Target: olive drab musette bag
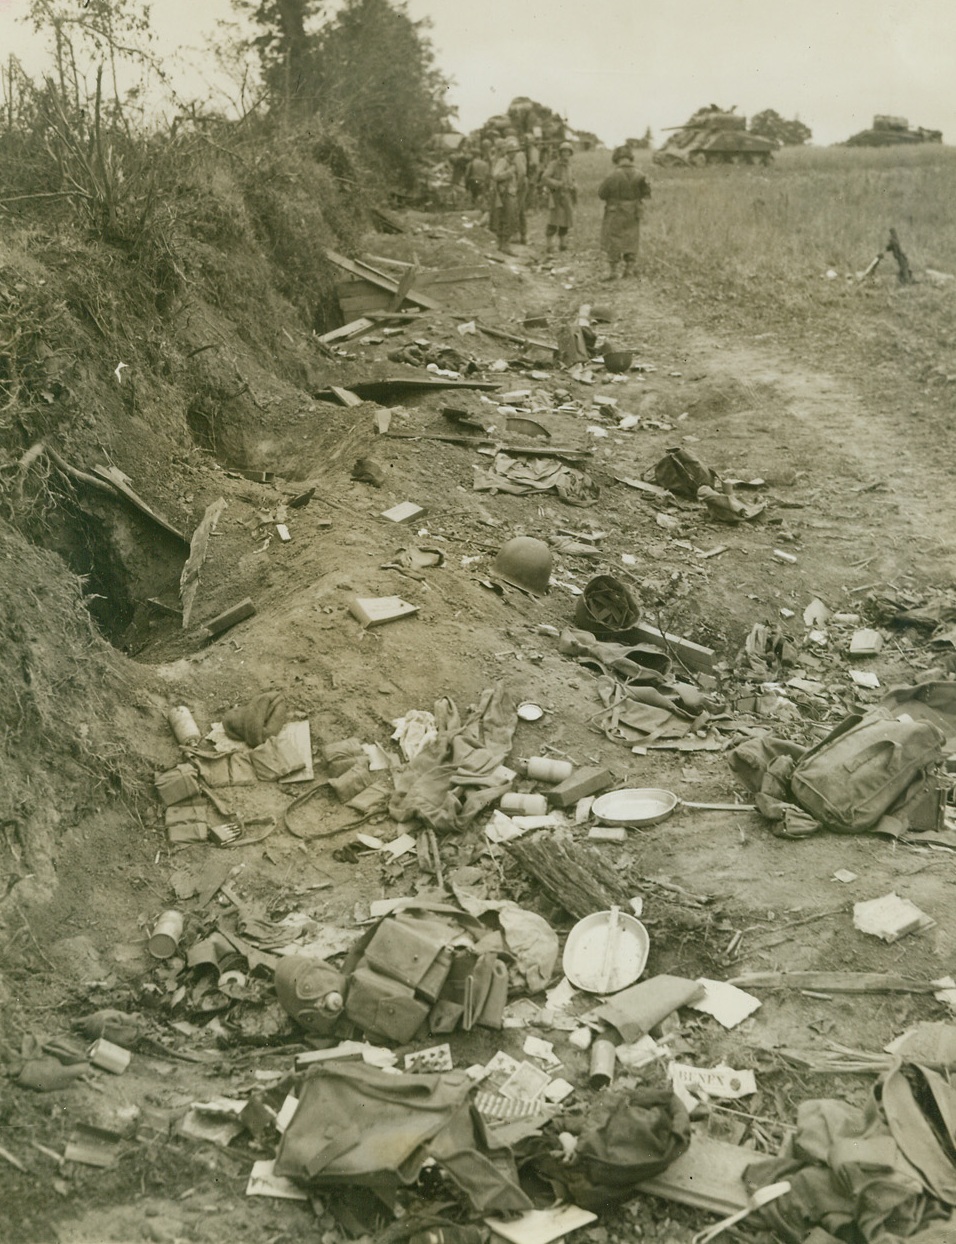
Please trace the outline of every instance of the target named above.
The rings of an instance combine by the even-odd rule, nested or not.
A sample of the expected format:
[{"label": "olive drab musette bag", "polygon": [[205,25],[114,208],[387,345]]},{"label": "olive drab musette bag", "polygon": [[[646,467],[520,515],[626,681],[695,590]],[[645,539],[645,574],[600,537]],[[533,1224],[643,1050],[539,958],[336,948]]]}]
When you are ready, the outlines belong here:
[{"label": "olive drab musette bag", "polygon": [[908,801],[942,759],[945,736],[936,726],[925,720],[899,719],[882,707],[862,716],[849,716],[830,735],[805,754],[796,765],[789,785],[793,796],[802,807],[831,830],[850,833],[872,829],[882,817]]}]

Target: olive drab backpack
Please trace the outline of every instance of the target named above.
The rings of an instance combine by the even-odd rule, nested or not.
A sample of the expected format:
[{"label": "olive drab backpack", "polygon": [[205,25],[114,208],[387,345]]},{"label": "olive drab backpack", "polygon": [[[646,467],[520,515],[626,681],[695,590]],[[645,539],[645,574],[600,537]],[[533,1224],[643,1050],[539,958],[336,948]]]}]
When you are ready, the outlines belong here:
[{"label": "olive drab backpack", "polygon": [[853,833],[873,829],[885,814],[898,812],[930,783],[932,770],[942,761],[945,736],[936,726],[926,720],[900,719],[881,707],[866,714],[847,717],[830,735],[803,755],[797,764],[790,780],[791,793],[798,803],[825,826],[838,832]]}]

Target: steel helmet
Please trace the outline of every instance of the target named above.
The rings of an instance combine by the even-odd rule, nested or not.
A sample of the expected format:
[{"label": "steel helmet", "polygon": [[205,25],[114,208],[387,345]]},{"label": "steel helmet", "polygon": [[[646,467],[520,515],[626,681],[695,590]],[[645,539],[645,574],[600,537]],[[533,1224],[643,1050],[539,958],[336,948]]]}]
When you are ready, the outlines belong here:
[{"label": "steel helmet", "polygon": [[544,595],[548,590],[552,564],[551,550],[545,542],[532,537],[520,536],[510,540],[500,549],[494,564],[494,574],[502,580],[536,595]]},{"label": "steel helmet", "polygon": [[506,152],[516,152],[520,150],[520,145],[516,137],[509,137],[505,139],[503,150]]},{"label": "steel helmet", "polygon": [[568,141],[564,141],[560,143],[558,148],[559,152],[565,150],[573,153],[574,149],[573,144]]}]

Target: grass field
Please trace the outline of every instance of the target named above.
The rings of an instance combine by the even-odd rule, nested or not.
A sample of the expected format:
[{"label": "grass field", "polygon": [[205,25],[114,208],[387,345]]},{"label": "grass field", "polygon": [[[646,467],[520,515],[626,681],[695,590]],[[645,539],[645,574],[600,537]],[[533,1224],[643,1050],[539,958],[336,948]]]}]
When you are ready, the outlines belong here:
[{"label": "grass field", "polygon": [[[646,210],[639,267],[643,278],[676,298],[703,325],[750,334],[769,332],[821,360],[838,355],[874,370],[892,366],[920,384],[949,386],[956,378],[956,280],[928,276],[926,270],[956,275],[956,149],[934,144],[906,150],[826,148],[784,149],[769,169],[744,167],[678,169],[654,166],[648,153],[638,153],[639,166],[652,182],[652,195]],[[597,251],[602,206],[595,190],[612,167],[609,152],[589,152],[574,158],[580,197],[574,244],[593,253],[596,273],[605,267]],[[891,226],[896,229],[918,283],[900,286],[895,259],[885,253],[877,271],[861,284],[856,278],[886,246]]]},{"label": "grass field", "polygon": [[[653,195],[647,212],[645,232],[648,262],[692,260],[730,276],[814,277],[832,267],[842,274],[863,270],[886,241],[889,227],[895,226],[915,267],[956,271],[956,149],[933,145],[905,150],[825,148],[783,149],[769,169],[728,167],[679,169],[653,166],[648,153],[640,153],[638,166],[652,181]],[[600,210],[594,197],[599,180],[611,169],[608,153],[584,153],[574,161],[581,189],[583,223]]]}]

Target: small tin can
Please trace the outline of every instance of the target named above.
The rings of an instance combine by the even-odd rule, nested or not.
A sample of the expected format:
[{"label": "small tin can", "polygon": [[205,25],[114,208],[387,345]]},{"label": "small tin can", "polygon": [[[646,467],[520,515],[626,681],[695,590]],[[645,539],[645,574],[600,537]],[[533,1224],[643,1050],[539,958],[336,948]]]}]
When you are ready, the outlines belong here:
[{"label": "small tin can", "polygon": [[502,812],[523,815],[545,815],[547,811],[547,800],[544,795],[532,794],[522,794],[510,792],[502,796],[499,806]]},{"label": "small tin can", "polygon": [[147,944],[147,949],[152,956],[161,959],[168,959],[176,953],[183,930],[184,924],[184,919],[181,913],[175,910],[167,910],[162,913],[157,920],[152,934]]},{"label": "small tin can", "polygon": [[169,709],[167,713],[167,719],[171,729],[178,743],[182,746],[189,746],[199,742],[201,735],[198,727],[188,707],[180,705]]},{"label": "small tin can", "polygon": [[609,1086],[613,1082],[616,1058],[616,1051],[613,1043],[604,1039],[596,1039],[591,1048],[589,1079],[589,1085],[593,1090]]},{"label": "small tin can", "polygon": [[96,1066],[115,1074],[122,1074],[128,1068],[131,1058],[130,1051],[103,1038],[98,1038],[90,1047],[88,1053],[89,1060]]},{"label": "small tin can", "polygon": [[564,781],[572,775],[573,767],[570,762],[542,757],[532,757],[526,761],[526,771],[529,778],[536,780],[555,783]]}]

